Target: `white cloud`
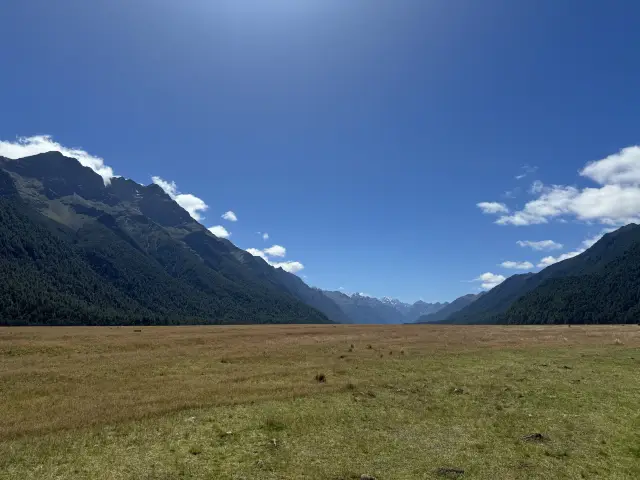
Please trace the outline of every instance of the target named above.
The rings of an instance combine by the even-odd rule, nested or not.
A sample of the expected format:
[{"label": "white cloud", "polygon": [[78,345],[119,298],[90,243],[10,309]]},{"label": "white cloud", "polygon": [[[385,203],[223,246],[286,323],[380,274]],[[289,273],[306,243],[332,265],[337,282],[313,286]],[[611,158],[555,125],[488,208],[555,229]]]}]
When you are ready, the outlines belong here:
[{"label": "white cloud", "polygon": [[264,239],[265,241],[269,239],[269,234],[265,232],[265,233],[262,234],[263,241]]},{"label": "white cloud", "polygon": [[535,180],[532,184],[529,190],[529,193],[533,194],[537,194],[542,192],[544,188],[544,184],[539,180]]},{"label": "white cloud", "polygon": [[304,269],[304,265],[302,263],[295,261],[288,261],[286,262],[268,262],[275,268],[281,268],[287,272],[295,274],[300,271]]},{"label": "white cloud", "polygon": [[286,253],[286,250],[283,246],[275,245],[263,250],[252,248],[245,249],[247,252],[254,256],[260,257],[267,262],[267,263],[275,268],[281,268],[290,273],[296,273],[304,269],[304,265],[297,261],[273,261],[270,257],[284,257]]},{"label": "white cloud", "polygon": [[549,218],[558,216],[567,213],[572,202],[578,194],[578,190],[574,187],[569,187],[555,185],[544,188],[541,196],[537,199],[526,203],[523,210],[516,212],[512,215],[500,217],[495,223],[505,225],[509,224],[519,226],[535,224],[547,223]]},{"label": "white cloud", "polygon": [[483,214],[493,214],[508,213],[509,211],[508,207],[504,203],[494,202],[481,202],[476,205],[482,210]]},{"label": "white cloud", "polygon": [[516,242],[519,246],[524,247],[529,247],[535,250],[539,251],[550,250],[554,250],[563,248],[563,244],[556,242],[552,240],[532,241],[522,241],[520,240]]},{"label": "white cloud", "polygon": [[172,181],[170,182],[163,179],[157,176],[152,176],[152,182],[161,187],[161,188],[184,209],[197,221],[201,221],[204,217],[199,213],[205,211],[209,208],[203,200],[191,194],[185,194],[179,193],[176,183]]},{"label": "white cloud", "polygon": [[102,158],[92,155],[80,148],[67,148],[56,142],[48,135],[37,135],[29,137],[19,137],[15,142],[5,141],[0,141],[0,156],[12,159],[16,159],[52,151],[57,151],[68,157],[76,158],[81,165],[91,168],[95,172],[103,178],[105,185],[109,184],[114,175],[112,168],[106,165]]},{"label": "white cloud", "polygon": [[213,226],[208,229],[211,233],[220,238],[228,238],[232,234],[226,230],[226,228],[220,225],[216,225],[218,226]]},{"label": "white cloud", "polygon": [[591,247],[596,243],[607,233],[614,231],[616,229],[609,228],[605,228],[598,234],[592,237],[590,237],[582,241],[581,248],[559,255],[558,257],[548,256],[541,259],[537,266],[540,267],[545,267],[576,256],[584,252]]},{"label": "white cloud", "polygon": [[164,192],[168,194],[171,198],[175,198],[177,195],[177,186],[175,182],[169,182],[157,176],[152,176],[153,183],[161,187]]},{"label": "white cloud", "polygon": [[490,272],[486,272],[479,276],[473,281],[481,282],[481,287],[487,290],[491,289],[503,282],[506,278],[505,276],[496,274]]},{"label": "white cloud", "polygon": [[566,220],[560,217],[572,217],[585,222],[597,222],[608,225],[621,225],[640,221],[640,146],[631,146],[623,149],[619,152],[600,160],[588,163],[579,173],[584,177],[597,182],[600,186],[579,189],[573,186],[555,185],[548,187],[540,184],[537,188],[538,198],[525,204],[524,208],[509,215],[503,215],[495,222],[504,225],[528,225],[546,223],[551,219]]},{"label": "white cloud", "polygon": [[597,161],[589,162],[579,174],[589,178],[602,185],[632,185],[636,186],[640,184],[640,146],[632,146],[623,149],[619,152]]},{"label": "white cloud", "polygon": [[232,222],[236,222],[238,220],[236,214],[232,211],[228,211],[224,213],[221,218]]},{"label": "white cloud", "polygon": [[500,264],[503,268],[514,269],[520,269],[525,270],[533,268],[535,266],[530,262],[526,261],[522,262],[509,261],[505,261]]},{"label": "white cloud", "polygon": [[286,248],[282,246],[278,245],[272,245],[274,246],[264,249],[264,253],[268,255],[268,256],[277,257],[284,257],[286,254]]},{"label": "white cloud", "polygon": [[578,250],[562,254],[558,257],[548,256],[541,259],[537,266],[543,268],[567,259],[572,258],[586,251],[583,249]]}]

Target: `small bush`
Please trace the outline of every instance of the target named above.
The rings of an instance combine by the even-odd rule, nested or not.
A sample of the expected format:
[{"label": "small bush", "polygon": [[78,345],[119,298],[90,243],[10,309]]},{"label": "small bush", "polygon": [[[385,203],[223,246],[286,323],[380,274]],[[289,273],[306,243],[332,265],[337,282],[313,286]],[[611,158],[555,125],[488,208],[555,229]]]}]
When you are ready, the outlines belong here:
[{"label": "small bush", "polygon": [[316,382],[321,383],[326,383],[326,375],[323,373],[318,373],[320,374],[316,374],[315,378]]},{"label": "small bush", "polygon": [[367,347],[367,349],[372,349],[373,348],[371,344],[368,344]]}]

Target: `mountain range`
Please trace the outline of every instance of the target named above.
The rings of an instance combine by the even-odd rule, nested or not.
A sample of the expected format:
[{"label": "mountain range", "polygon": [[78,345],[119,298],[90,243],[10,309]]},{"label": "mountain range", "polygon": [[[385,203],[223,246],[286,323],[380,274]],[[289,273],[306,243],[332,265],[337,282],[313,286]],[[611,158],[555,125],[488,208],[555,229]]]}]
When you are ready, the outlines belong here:
[{"label": "mountain range", "polygon": [[465,295],[450,303],[405,303],[398,300],[312,288],[295,275],[275,267],[209,232],[157,185],[141,185],[129,179],[114,176],[109,183],[91,169],[59,153],[51,152],[15,160],[0,158],[0,324],[39,325],[110,324],[257,323],[449,323],[460,324],[487,323],[636,323],[640,317],[640,227],[633,223],[605,235],[582,254],[547,267],[540,272],[514,275],[486,293]]},{"label": "mountain range", "polygon": [[350,323],[363,324],[389,324],[412,323],[423,315],[436,312],[447,305],[447,303],[428,303],[421,301],[410,304],[386,297],[380,299],[357,293],[349,295],[339,291],[324,291],[323,293],[337,304],[349,319]]},{"label": "mountain range", "polygon": [[442,308],[434,312],[423,315],[419,317],[416,323],[437,323],[442,321],[471,304],[484,294],[484,292],[476,294],[467,294],[456,299]]},{"label": "mountain range", "polygon": [[253,323],[363,323],[400,323],[438,307],[421,301],[411,305],[391,299],[379,300],[362,296],[356,304],[368,304],[371,314],[369,321],[362,317],[359,306],[353,310],[339,306],[327,292],[307,286],[297,275],[273,267],[263,260],[214,235],[196,221],[156,184],[145,186],[121,177],[114,177],[108,184],[91,169],[56,151],[15,160],[0,157],[0,324]]}]

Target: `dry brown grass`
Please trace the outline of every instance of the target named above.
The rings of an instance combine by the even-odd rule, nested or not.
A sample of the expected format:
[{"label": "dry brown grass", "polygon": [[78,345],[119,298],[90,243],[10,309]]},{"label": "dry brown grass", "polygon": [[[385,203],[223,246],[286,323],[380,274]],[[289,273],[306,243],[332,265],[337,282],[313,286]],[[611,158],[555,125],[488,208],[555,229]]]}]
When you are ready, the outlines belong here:
[{"label": "dry brown grass", "polygon": [[[37,457],[17,466],[11,478],[20,478],[47,450],[49,443],[94,434],[92,429],[143,421],[148,429],[177,422],[170,417],[186,409],[205,411],[210,407],[252,409],[254,416],[268,407],[284,413],[267,415],[261,431],[279,432],[287,427],[288,408],[326,409],[326,402],[335,405],[330,413],[336,415],[336,425],[347,422],[355,429],[364,428],[355,418],[366,422],[369,415],[398,428],[398,435],[422,435],[411,416],[389,417],[388,405],[402,403],[409,413],[420,416],[424,409],[425,395],[431,395],[431,409],[438,413],[437,401],[451,402],[450,388],[460,388],[464,393],[454,397],[463,409],[431,418],[450,426],[449,415],[486,415],[486,397],[492,400],[506,385],[516,402],[530,402],[532,407],[549,408],[545,394],[552,394],[562,370],[574,376],[577,383],[590,372],[603,378],[585,394],[597,400],[611,387],[605,383],[614,377],[633,378],[631,353],[640,346],[640,326],[507,327],[405,326],[329,326],[163,327],[144,327],[137,333],[133,327],[95,328],[0,328],[0,443],[5,452],[29,451]],[[491,415],[503,415],[513,407],[506,399],[490,405]],[[291,472],[262,478],[298,478],[295,461],[282,468]],[[191,445],[184,451],[200,459],[203,445]],[[570,396],[581,384],[569,388],[558,383],[558,391]],[[274,439],[272,449],[282,453],[281,439]],[[517,387],[535,392],[515,397]],[[468,389],[475,389],[478,396],[471,405]],[[315,381],[319,372],[326,375],[326,382]],[[350,409],[339,413],[346,398]],[[555,361],[555,370],[541,366]],[[184,478],[201,478],[198,471]],[[106,478],[93,473],[85,478]],[[615,399],[606,409],[616,408]],[[319,423],[318,431],[328,426]],[[546,384],[546,393],[538,388]]]},{"label": "dry brown grass", "polygon": [[[444,351],[451,353],[476,349],[588,346],[612,345],[622,341],[627,347],[640,346],[640,328],[635,326],[543,327],[447,326],[286,326],[204,327],[144,327],[140,333],[131,327],[0,328],[0,439],[26,434],[113,422],[194,407],[246,403],[263,399],[290,398],[317,393],[317,385],[310,381],[318,371],[341,371],[354,362],[373,362],[392,349],[404,349],[415,356]],[[324,392],[339,390],[340,384],[329,381]],[[348,352],[352,343],[357,350],[357,358]]]}]

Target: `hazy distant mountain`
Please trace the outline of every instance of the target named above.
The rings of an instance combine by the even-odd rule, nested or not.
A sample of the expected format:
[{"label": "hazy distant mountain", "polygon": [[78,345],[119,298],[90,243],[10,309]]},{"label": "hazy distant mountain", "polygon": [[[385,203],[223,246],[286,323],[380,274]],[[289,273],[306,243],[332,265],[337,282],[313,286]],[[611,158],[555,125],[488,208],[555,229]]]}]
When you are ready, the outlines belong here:
[{"label": "hazy distant mountain", "polygon": [[636,323],[640,317],[640,226],[631,224],[606,235],[583,253],[577,256],[550,266],[536,274],[514,275],[465,308],[447,318],[445,323]]},{"label": "hazy distant mountain", "polygon": [[412,323],[425,312],[434,312],[445,306],[447,303],[438,303],[430,304],[425,302],[419,301],[413,304],[409,304],[387,297],[380,299],[368,296],[358,293],[348,295],[338,291],[325,291],[324,293],[338,304],[349,319],[350,323],[367,324],[389,324]]},{"label": "hazy distant mountain", "polygon": [[434,314],[449,305],[448,302],[440,303],[441,302],[431,303],[427,303],[423,301],[416,301],[411,307],[409,311],[406,316],[406,320],[408,323],[412,323],[418,320],[422,316],[430,314]]},{"label": "hazy distant mountain", "polygon": [[404,315],[408,314],[411,308],[412,308],[412,304],[406,303],[396,299],[384,296],[386,297],[379,298],[381,302],[390,306],[394,308],[400,312]]},{"label": "hazy distant mountain", "polygon": [[460,297],[437,311],[420,317],[417,321],[417,323],[434,323],[446,320],[449,316],[476,301],[485,292],[477,294],[468,294]]},{"label": "hazy distant mountain", "polygon": [[127,179],[114,177],[108,185],[92,170],[56,151],[17,160],[0,159],[0,323],[29,324],[214,323],[270,323],[347,321],[342,310],[320,291],[310,288],[296,276],[271,266],[261,259],[212,234],[195,220],[157,185],[144,186]]}]

